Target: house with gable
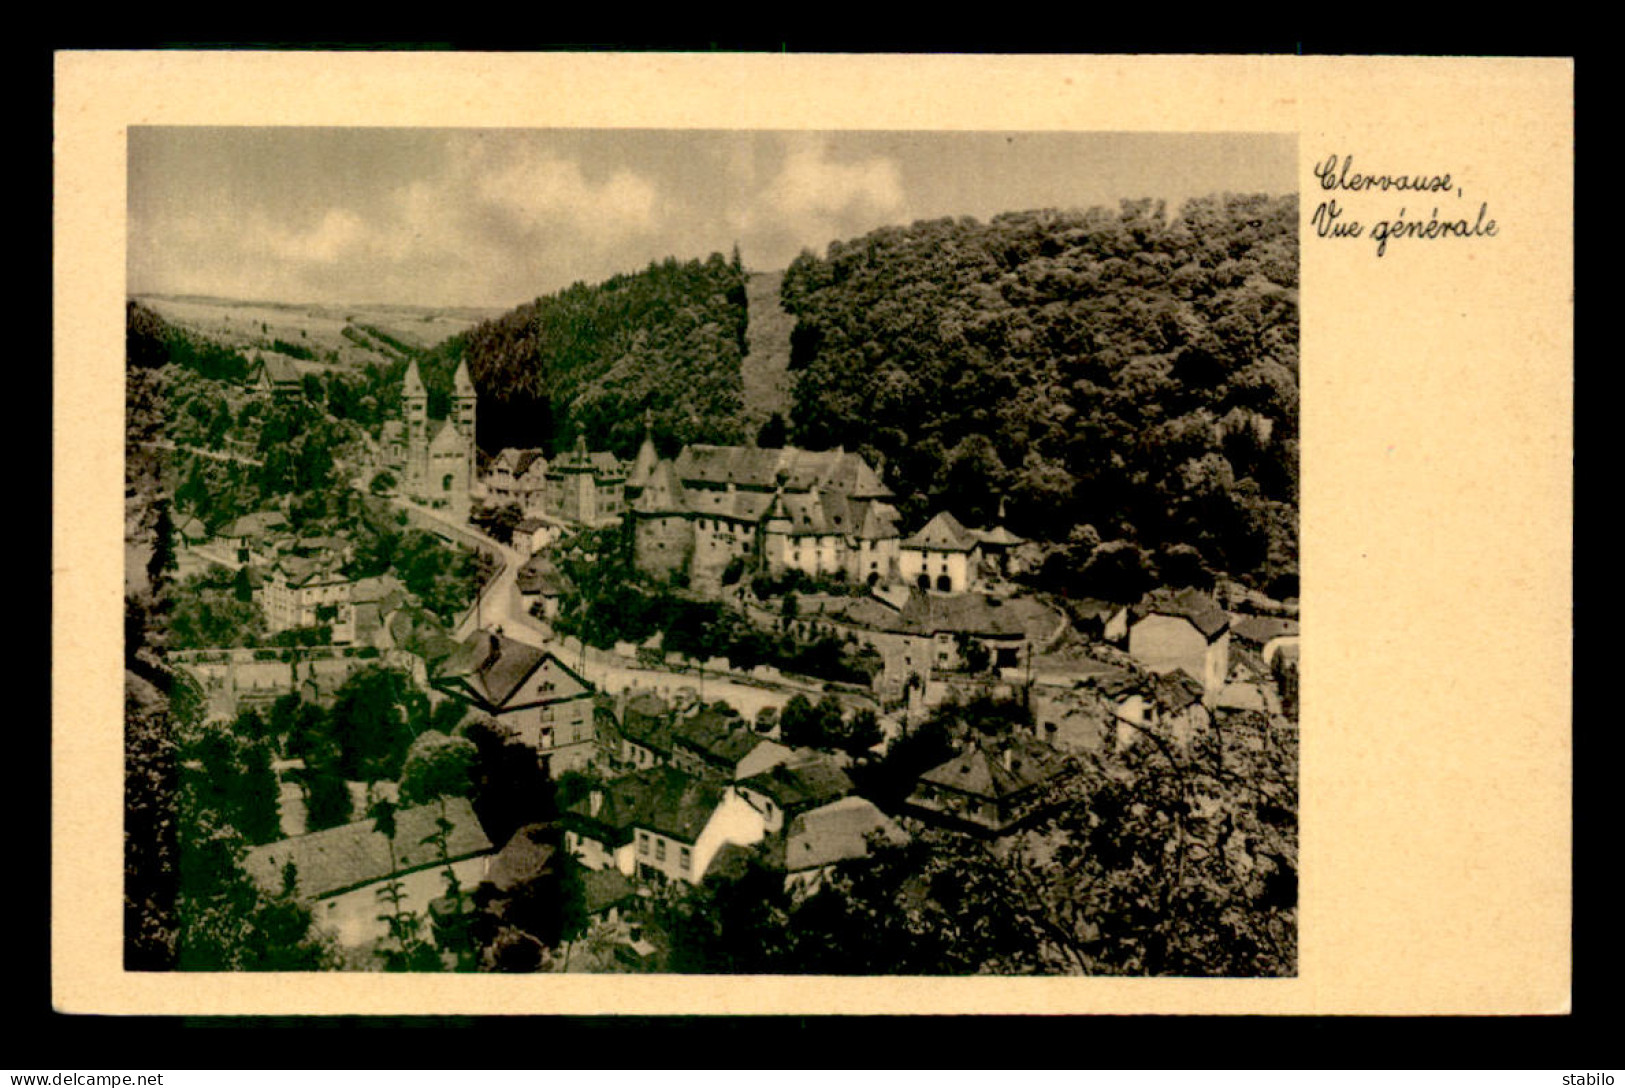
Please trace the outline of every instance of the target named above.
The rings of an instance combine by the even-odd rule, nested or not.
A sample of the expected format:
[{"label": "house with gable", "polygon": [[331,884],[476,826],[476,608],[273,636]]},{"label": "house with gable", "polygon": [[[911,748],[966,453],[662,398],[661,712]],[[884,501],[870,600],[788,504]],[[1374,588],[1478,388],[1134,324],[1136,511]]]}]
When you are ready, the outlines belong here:
[{"label": "house with gable", "polygon": [[566,849],[588,869],[613,868],[642,882],[698,884],[717,851],[730,842],[744,847],[761,841],[767,831],[760,814],[720,781],[708,776],[696,778],[670,767],[656,767],[609,782],[568,808],[563,816]]},{"label": "house with gable", "polygon": [[799,897],[811,896],[820,889],[836,865],[870,856],[872,844],[904,845],[911,836],[866,798],[850,795],[799,814],[790,822],[782,842],[782,857],[777,857],[784,872],[786,890]]},{"label": "house with gable", "polygon": [[515,584],[522,600],[526,602],[545,619],[551,620],[557,618],[569,582],[553,562],[544,553],[530,555],[516,573]]},{"label": "house with gable", "polygon": [[587,450],[584,436],[579,436],[571,451],[557,458],[546,468],[543,512],[566,522],[594,526],[613,524],[621,519],[626,510],[625,489],[627,474],[625,466],[609,452]]},{"label": "house with gable", "polygon": [[562,534],[562,527],[556,522],[544,517],[532,515],[523,519],[515,526],[511,542],[513,547],[522,553],[533,556],[547,546],[557,540]]},{"label": "house with gable", "polygon": [[670,764],[673,760],[672,707],[654,692],[631,693],[622,691],[616,715],[616,736],[609,746],[612,759],[622,765],[638,770]]},{"label": "house with gable", "polygon": [[977,588],[980,583],[981,541],[947,511],[942,511],[929,520],[921,529],[898,543],[898,570],[901,581],[922,590],[946,593],[963,593]]},{"label": "house with gable", "polygon": [[1165,672],[1151,674],[1145,681],[1139,714],[1133,717],[1124,709],[1119,712],[1118,749],[1126,748],[1135,742],[1145,726],[1155,729],[1182,750],[1188,747],[1198,731],[1212,724],[1212,715],[1204,701],[1206,696],[1202,683],[1180,668]]},{"label": "house with gable", "polygon": [[998,835],[1013,830],[1042,811],[1047,786],[1073,772],[1069,758],[1042,742],[1017,734],[995,741],[973,741],[957,756],[922,774],[907,803],[921,815],[960,829]]},{"label": "house with gable", "polygon": [[855,786],[844,771],[825,755],[816,753],[778,764],[760,773],[739,779],[734,786],[735,792],[761,814],[766,834],[777,834],[796,817],[852,794]]},{"label": "house with gable", "polygon": [[262,355],[250,369],[248,377],[248,386],[254,393],[277,399],[289,399],[303,396],[304,389],[301,371],[291,358],[278,354]]},{"label": "house with gable", "polygon": [[354,611],[350,597],[352,584],[335,560],[310,558],[285,553],[275,560],[265,578],[262,594],[267,633],[274,633],[291,629],[324,626],[331,627],[332,643],[347,644],[355,640]]},{"label": "house with gable", "polygon": [[1152,673],[1182,669],[1202,683],[1207,699],[1215,696],[1227,680],[1229,667],[1230,618],[1210,595],[1191,587],[1174,592],[1158,591],[1130,609],[1128,629],[1128,653]]},{"label": "house with gable", "polygon": [[691,775],[710,775],[725,781],[733,781],[753,775],[792,758],[793,750],[754,731],[747,722],[735,715],[725,714],[711,707],[704,707],[675,723],[670,729],[672,764]]},{"label": "house with gable", "polygon": [[1125,718],[1132,722],[1149,722],[1149,704],[1142,676],[1127,667],[1086,658],[1065,659],[1046,656],[1035,657],[1029,694],[1035,737],[1063,752],[1076,754],[1112,751]]},{"label": "house with gable", "polygon": [[571,770],[583,770],[593,762],[597,749],[592,685],[552,653],[509,638],[499,631],[479,630],[471,634],[436,669],[430,681],[436,689],[459,699],[511,730],[522,742],[533,748],[553,778]]},{"label": "house with gable", "polygon": [[527,513],[539,512],[544,508],[546,500],[548,463],[543,450],[504,448],[489,464],[483,481],[487,501],[495,505],[514,504]]},{"label": "house with gable", "polygon": [[256,562],[267,563],[276,558],[272,543],[277,534],[287,530],[289,524],[284,514],[277,510],[264,510],[239,517],[216,534],[220,545],[240,563]]}]

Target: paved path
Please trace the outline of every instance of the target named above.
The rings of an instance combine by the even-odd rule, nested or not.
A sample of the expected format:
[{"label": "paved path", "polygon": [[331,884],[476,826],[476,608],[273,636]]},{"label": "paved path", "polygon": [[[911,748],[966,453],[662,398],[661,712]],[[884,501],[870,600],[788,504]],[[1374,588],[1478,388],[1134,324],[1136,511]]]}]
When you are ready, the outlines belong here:
[{"label": "paved path", "polygon": [[166,440],[160,440],[136,443],[140,446],[177,452],[223,461],[229,461],[256,466],[263,466],[263,461],[242,455],[216,450],[211,450],[190,446],[180,446]]}]

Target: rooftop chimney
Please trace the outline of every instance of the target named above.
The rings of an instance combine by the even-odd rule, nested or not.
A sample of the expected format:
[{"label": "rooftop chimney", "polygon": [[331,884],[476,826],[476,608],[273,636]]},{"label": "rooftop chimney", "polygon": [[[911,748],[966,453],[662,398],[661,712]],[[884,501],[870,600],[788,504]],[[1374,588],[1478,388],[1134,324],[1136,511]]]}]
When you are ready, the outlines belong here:
[{"label": "rooftop chimney", "polygon": [[589,799],[589,812],[591,816],[596,817],[600,812],[602,808],[604,797],[603,791],[599,789],[595,789],[590,792]]}]

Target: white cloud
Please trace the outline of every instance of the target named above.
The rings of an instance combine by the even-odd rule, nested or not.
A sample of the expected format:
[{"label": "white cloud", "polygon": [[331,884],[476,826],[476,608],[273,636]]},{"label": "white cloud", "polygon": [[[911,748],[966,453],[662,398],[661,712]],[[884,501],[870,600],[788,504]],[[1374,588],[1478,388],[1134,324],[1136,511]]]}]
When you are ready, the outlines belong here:
[{"label": "white cloud", "polygon": [[330,208],[313,228],[306,230],[288,230],[258,219],[250,226],[252,241],[275,258],[287,261],[332,264],[350,255],[365,242],[368,230],[361,218],[347,209]]},{"label": "white cloud", "polygon": [[879,155],[845,162],[831,158],[825,141],[818,136],[791,136],[780,169],[759,191],[749,205],[729,216],[730,225],[748,237],[747,247],[762,267],[783,267],[802,247],[820,251],[833,239],[851,237],[903,218],[907,205],[900,167],[895,160]]},{"label": "white cloud", "polygon": [[622,168],[597,183],[588,180],[574,161],[544,156],[520,159],[495,170],[478,172],[472,189],[478,198],[514,219],[525,230],[567,230],[611,241],[652,229],[656,219],[658,193],[655,185],[636,173]]},{"label": "white cloud", "polygon": [[904,198],[899,169],[892,160],[877,157],[849,163],[831,161],[820,143],[792,146],[779,173],[764,193],[771,208],[793,217],[838,217],[855,212],[890,213],[902,208]]}]

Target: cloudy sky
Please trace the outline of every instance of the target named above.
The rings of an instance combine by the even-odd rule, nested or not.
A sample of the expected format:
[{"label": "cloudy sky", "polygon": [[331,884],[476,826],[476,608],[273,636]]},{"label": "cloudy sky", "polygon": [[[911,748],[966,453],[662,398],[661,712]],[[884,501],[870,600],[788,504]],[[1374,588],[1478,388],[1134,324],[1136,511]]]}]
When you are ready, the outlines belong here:
[{"label": "cloudy sky", "polygon": [[782,269],[797,253],[882,226],[950,215],[985,219],[1007,210],[1083,207],[1150,195],[1170,202],[1219,191],[1286,193],[1296,188],[1296,141],[1293,135],[557,130],[470,130],[279,128],[131,128],[129,135],[128,292],[217,295],[245,299],[508,307],[579,281],[594,282],[668,256],[701,257],[739,245],[747,268]]}]

